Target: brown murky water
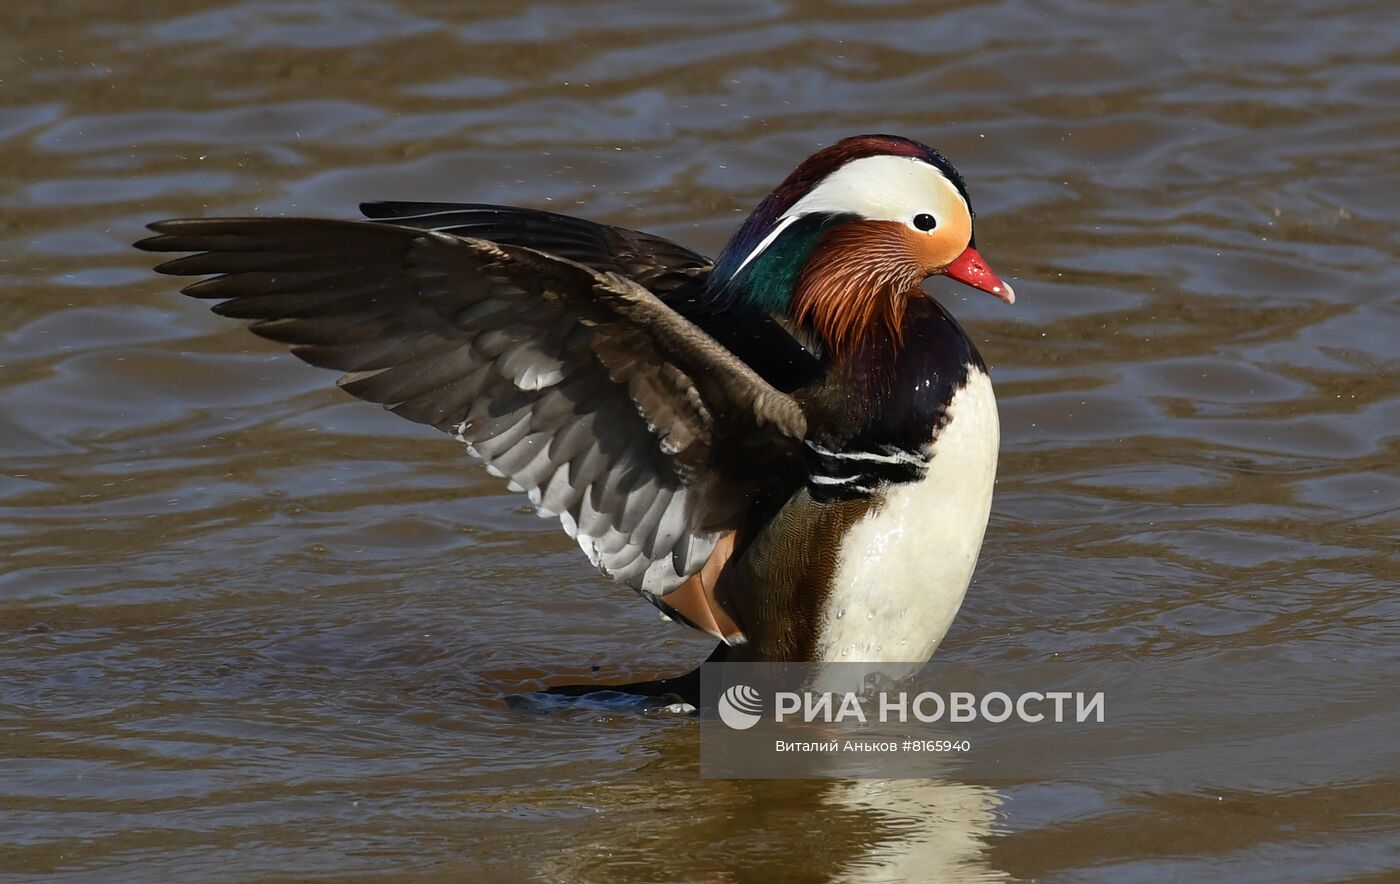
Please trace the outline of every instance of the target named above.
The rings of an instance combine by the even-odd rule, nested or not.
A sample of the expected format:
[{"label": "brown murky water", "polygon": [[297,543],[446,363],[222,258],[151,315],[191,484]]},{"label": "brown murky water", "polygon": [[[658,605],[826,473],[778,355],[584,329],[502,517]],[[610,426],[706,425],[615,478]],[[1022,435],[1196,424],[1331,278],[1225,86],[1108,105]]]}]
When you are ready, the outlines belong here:
[{"label": "brown murky water", "polygon": [[[538,205],[655,231],[713,253],[755,200],[811,149],[848,133],[891,130],[940,145],[967,175],[980,212],[979,246],[1021,294],[1015,309],[934,284],[984,349],[1003,405],[1003,465],[983,562],[942,655],[962,662],[1180,660],[1262,652],[1366,662],[1395,652],[1400,420],[1396,224],[1400,199],[1400,24],[1383,3],[797,3],[222,2],[9,0],[0,18],[0,871],[149,879],[376,873],[590,880],[1383,880],[1400,869],[1395,769],[1301,787],[1159,789],[1078,781],[728,782],[698,780],[694,722],[581,712],[531,717],[506,709],[502,694],[550,680],[674,674],[704,657],[710,643],[656,622],[652,610],[596,579],[571,543],[440,436],[343,396],[318,372],[178,295],[129,244],[154,217],[257,212],[352,216],[358,199],[460,199]],[[1325,729],[1300,720],[1299,744],[1326,753]]]}]

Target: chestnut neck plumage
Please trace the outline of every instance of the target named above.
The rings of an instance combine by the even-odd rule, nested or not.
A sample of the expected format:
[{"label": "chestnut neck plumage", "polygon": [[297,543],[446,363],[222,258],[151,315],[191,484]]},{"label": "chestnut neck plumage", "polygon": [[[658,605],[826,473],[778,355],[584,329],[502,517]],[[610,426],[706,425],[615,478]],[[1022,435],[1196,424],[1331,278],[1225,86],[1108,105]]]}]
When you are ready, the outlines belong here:
[{"label": "chestnut neck plumage", "polygon": [[836,228],[824,236],[800,275],[791,304],[792,319],[801,327],[811,328],[821,339],[834,362],[844,363],[872,341],[883,337],[896,349],[903,343],[903,317],[909,298],[917,294],[924,274],[909,255],[903,225],[891,222],[855,222]]},{"label": "chestnut neck plumage", "polygon": [[727,250],[711,280],[709,295],[711,309],[756,309],[779,317],[820,344],[823,358],[842,365],[880,341],[897,349],[902,341],[902,317],[910,294],[917,294],[924,273],[909,258],[901,225],[891,222],[866,221],[850,215],[814,214],[798,218],[731,276],[725,277],[719,269],[732,262]]}]

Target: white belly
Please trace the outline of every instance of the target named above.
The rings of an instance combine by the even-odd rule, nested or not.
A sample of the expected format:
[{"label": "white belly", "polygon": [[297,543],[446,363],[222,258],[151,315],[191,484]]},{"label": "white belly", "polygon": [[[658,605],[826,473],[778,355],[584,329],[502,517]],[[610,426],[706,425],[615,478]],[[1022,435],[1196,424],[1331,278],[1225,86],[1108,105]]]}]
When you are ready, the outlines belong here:
[{"label": "white belly", "polygon": [[851,528],[842,541],[829,603],[818,632],[816,660],[863,662],[921,662],[929,659],[950,627],[961,604],[977,560],[990,511],[999,442],[999,422],[993,391],[988,376],[973,368],[967,385],[955,395],[949,407],[949,420],[937,437],[926,477],[920,482],[890,486],[884,503]]}]

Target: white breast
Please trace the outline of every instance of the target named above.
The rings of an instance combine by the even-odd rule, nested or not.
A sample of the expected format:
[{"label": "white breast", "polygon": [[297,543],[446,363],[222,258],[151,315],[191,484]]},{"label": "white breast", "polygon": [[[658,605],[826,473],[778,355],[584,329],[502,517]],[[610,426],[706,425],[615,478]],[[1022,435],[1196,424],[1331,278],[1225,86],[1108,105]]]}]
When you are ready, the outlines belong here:
[{"label": "white breast", "polygon": [[999,420],[990,378],[974,367],[966,385],[956,394],[949,405],[949,420],[938,435],[925,479],[919,482],[890,486],[883,504],[851,528],[842,541],[831,595],[818,635],[815,658],[828,661],[921,662],[930,658],[952,623],[961,604],[977,560],[990,510],[999,444]]}]

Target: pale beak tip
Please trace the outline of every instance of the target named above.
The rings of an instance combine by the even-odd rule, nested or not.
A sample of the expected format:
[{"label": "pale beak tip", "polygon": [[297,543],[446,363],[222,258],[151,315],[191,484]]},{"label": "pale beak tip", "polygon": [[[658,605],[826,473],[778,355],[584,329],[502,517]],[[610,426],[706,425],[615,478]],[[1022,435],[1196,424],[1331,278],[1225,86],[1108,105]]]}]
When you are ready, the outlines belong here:
[{"label": "pale beak tip", "polygon": [[1014,305],[1015,301],[1015,292],[1011,285],[1002,280],[998,287],[994,288],[992,293],[1009,305]]}]

